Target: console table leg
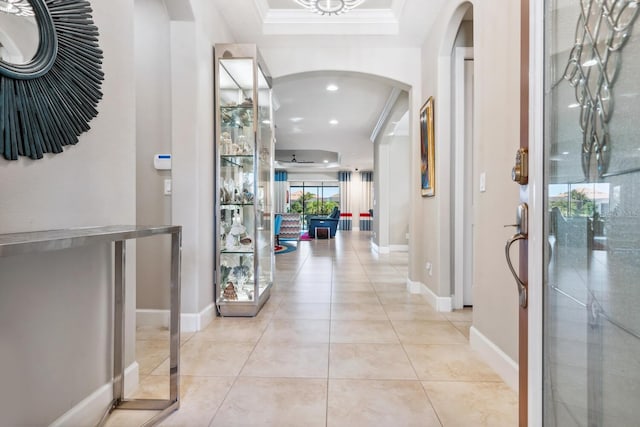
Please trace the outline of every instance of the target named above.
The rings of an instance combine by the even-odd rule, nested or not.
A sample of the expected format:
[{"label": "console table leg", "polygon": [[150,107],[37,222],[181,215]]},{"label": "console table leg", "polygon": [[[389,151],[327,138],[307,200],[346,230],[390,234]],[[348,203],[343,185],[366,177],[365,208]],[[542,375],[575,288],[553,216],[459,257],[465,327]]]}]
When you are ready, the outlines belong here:
[{"label": "console table leg", "polygon": [[170,302],[170,364],[169,368],[170,382],[170,402],[178,402],[179,398],[179,379],[180,317],[180,311],[181,285],[180,281],[181,259],[181,241],[182,233],[179,231],[171,235],[171,280],[170,287],[171,291]]},{"label": "console table leg", "polygon": [[124,399],[124,347],[125,311],[125,293],[126,255],[125,240],[115,241],[115,281],[114,304],[114,370],[113,393],[113,399],[116,406]]}]

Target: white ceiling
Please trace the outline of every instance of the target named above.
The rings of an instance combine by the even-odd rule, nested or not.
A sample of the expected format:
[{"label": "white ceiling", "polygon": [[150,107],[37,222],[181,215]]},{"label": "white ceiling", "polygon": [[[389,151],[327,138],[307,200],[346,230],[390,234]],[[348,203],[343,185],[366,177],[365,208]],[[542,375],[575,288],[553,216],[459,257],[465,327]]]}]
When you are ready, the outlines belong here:
[{"label": "white ceiling", "polygon": [[368,0],[354,11],[338,16],[322,16],[303,9],[293,0],[216,0],[216,6],[227,22],[237,43],[255,43],[262,47],[273,46],[283,47],[292,46],[306,46],[317,44],[320,40],[325,46],[342,45],[389,47],[416,47],[421,46],[438,12],[448,0]]},{"label": "white ceiling", "polygon": [[[351,47],[356,50],[363,47],[421,47],[438,11],[448,0],[368,0],[359,8],[339,16],[321,16],[304,9],[293,0],[217,0],[215,4],[227,23],[237,43],[254,43],[261,47],[303,47],[311,49],[315,46],[330,47],[334,46]],[[373,169],[373,145],[369,139],[391,93],[394,83],[364,75],[334,72],[291,75],[274,80],[274,93],[280,106],[275,114],[276,134],[276,150],[297,150],[297,159],[306,159],[302,150],[322,150],[339,153],[339,169]],[[330,82],[339,85],[339,91],[329,93],[325,88]],[[329,125],[331,119],[339,120],[339,125]]]},{"label": "white ceiling", "polygon": [[[373,165],[373,144],[369,139],[393,87],[391,83],[354,73],[325,72],[299,74],[275,80],[273,91],[280,105],[275,114],[276,134],[276,150],[323,150],[339,152],[340,168],[350,168],[371,169]],[[338,86],[338,91],[327,91],[329,83]],[[303,159],[305,155],[298,153],[298,160]],[[334,119],[339,123],[334,125],[329,122]]]}]

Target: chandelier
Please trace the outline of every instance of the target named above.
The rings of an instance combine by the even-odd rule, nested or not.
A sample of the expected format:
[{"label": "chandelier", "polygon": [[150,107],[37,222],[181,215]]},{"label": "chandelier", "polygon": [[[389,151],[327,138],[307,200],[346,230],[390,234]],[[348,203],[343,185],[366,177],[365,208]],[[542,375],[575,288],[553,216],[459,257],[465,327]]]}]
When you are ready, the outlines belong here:
[{"label": "chandelier", "polygon": [[362,4],[366,0],[295,0],[296,3],[312,11],[322,15],[339,15],[347,12]]},{"label": "chandelier", "polygon": [[0,0],[0,12],[20,16],[34,16],[34,12],[33,9],[27,0]]}]

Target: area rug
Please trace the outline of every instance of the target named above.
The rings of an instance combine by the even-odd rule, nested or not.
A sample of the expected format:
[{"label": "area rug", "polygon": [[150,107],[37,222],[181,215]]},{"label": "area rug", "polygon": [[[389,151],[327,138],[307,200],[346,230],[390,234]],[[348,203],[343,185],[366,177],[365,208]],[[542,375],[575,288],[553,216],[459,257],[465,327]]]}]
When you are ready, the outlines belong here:
[{"label": "area rug", "polygon": [[278,244],[274,245],[274,250],[276,255],[282,254],[294,251],[298,248],[295,245],[281,242],[278,246]]},{"label": "area rug", "polygon": [[308,232],[304,232],[300,237],[300,241],[313,241],[314,239],[310,237],[309,236]]}]

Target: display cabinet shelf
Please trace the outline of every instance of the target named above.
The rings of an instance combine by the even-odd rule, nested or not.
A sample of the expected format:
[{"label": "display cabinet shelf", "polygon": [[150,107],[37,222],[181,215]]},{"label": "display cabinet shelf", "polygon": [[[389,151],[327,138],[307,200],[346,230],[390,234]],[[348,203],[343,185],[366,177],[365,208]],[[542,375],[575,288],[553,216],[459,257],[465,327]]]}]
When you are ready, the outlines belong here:
[{"label": "display cabinet shelf", "polygon": [[269,297],[274,273],[273,216],[273,126],[271,92],[271,79],[254,45],[223,44],[215,46],[215,71],[216,139],[215,147],[216,159],[216,222],[214,292],[218,313],[223,316],[255,316]]}]

